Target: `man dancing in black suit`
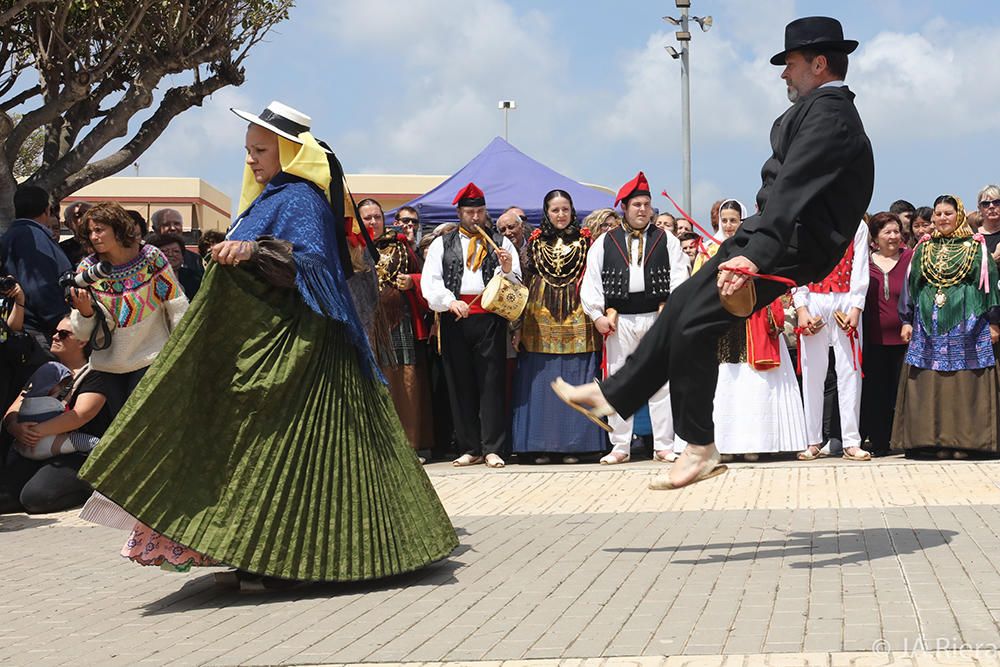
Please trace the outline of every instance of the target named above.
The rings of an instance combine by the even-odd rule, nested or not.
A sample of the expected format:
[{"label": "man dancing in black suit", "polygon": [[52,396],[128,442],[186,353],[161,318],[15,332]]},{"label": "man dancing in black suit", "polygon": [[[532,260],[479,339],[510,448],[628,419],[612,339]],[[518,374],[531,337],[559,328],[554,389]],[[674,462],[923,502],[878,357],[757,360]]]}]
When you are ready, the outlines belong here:
[{"label": "man dancing in black suit", "polygon": [[800,285],[824,279],[843,256],[872,197],[874,176],[872,148],[853,102],[854,95],[845,84],[849,55],[859,43],[844,39],[840,22],[828,17],[807,17],[789,23],[785,32],[785,50],[771,58],[772,65],[785,65],[782,74],[792,106],[774,122],[771,132],[772,156],[762,167],[762,186],[757,195],[759,213],[747,219],[711,260],[673,293],[657,321],[623,368],[603,382],[574,387],[558,382],[553,387],[565,401],[588,409],[592,416],[631,415],[660,387],[670,381],[676,434],[691,443],[669,472],[654,479],[649,488],[676,489],[721,473],[719,454],[714,444],[713,399],[718,378],[717,347],[718,337],[740,318],[724,308],[720,299],[737,300],[750,287],[746,282],[754,279],[755,309],[766,307],[787,289],[786,284],[752,275],[774,274]]}]

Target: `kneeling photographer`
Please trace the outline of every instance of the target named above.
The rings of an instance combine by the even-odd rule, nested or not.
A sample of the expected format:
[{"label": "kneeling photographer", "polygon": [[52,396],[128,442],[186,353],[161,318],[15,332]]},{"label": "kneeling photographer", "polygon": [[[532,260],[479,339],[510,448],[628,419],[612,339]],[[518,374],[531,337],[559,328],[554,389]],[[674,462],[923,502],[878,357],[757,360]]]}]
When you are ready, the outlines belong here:
[{"label": "kneeling photographer", "polygon": [[[70,319],[75,337],[92,345],[91,368],[109,375],[115,386],[114,396],[108,396],[112,415],[117,413],[150,366],[187,309],[188,302],[167,259],[157,248],[141,242],[137,228],[125,210],[117,203],[103,202],[87,210],[82,221],[82,231],[95,252],[84,258],[77,269],[77,275],[88,271],[94,280],[90,287],[70,287],[72,310]],[[96,269],[103,261],[109,264],[107,277],[98,277],[102,272]]]},{"label": "kneeling photographer", "polygon": [[[33,514],[61,511],[83,504],[93,490],[76,475],[87,458],[88,448],[75,446],[85,439],[90,445],[102,436],[113,419],[107,404],[113,400],[114,390],[109,376],[90,369],[87,364],[89,346],[72,335],[68,318],[58,323],[51,345],[51,357],[58,363],[48,362],[31,376],[31,381],[26,390],[3,415],[3,437],[16,441],[17,445],[7,456],[6,464],[0,472],[0,514],[24,511]],[[53,368],[62,370],[63,391],[43,400],[59,402],[61,408],[50,416],[29,408],[29,402],[54,384]],[[45,444],[57,438],[62,443],[58,452]]]}]

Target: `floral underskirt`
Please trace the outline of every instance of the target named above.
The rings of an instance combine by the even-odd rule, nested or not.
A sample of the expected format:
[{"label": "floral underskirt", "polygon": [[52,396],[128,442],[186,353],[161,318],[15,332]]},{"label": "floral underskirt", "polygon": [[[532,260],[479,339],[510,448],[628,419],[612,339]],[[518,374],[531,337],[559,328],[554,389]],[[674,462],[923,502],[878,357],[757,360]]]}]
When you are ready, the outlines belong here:
[{"label": "floral underskirt", "polygon": [[[906,363],[914,367],[946,372],[962,370],[980,369],[994,366],[996,361],[991,340],[989,324],[985,316],[970,315],[946,333],[932,334],[924,328],[922,315],[917,311],[914,317],[912,338],[906,354]],[[938,309],[935,305],[932,314],[932,323],[936,329]]]},{"label": "floral underskirt", "polygon": [[186,572],[196,566],[215,566],[221,563],[200,553],[173,541],[139,522],[135,524],[130,535],[122,549],[121,555],[144,566],[157,566],[167,571]]}]

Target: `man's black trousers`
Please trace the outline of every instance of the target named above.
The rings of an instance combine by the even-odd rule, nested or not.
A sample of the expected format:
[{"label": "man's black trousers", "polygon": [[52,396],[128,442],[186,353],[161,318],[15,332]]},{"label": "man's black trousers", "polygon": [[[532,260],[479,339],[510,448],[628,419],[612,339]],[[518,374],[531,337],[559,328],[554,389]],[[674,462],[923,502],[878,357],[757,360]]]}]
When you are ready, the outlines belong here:
[{"label": "man's black trousers", "polygon": [[[741,319],[730,314],[722,307],[716,286],[718,265],[740,251],[730,240],[722,245],[718,253],[670,295],[656,322],[621,369],[602,383],[602,391],[607,399],[621,416],[626,417],[634,413],[665,383],[669,381],[675,429],[677,435],[693,445],[714,443],[713,404],[718,377],[717,345],[719,337],[734,323]],[[788,290],[788,286],[772,281],[757,279],[755,285],[757,298],[755,311],[764,308]],[[799,272],[791,268],[775,272],[802,282]]]},{"label": "man's black trousers", "polygon": [[491,314],[477,314],[458,321],[449,313],[442,313],[440,323],[443,362],[456,438],[461,452],[481,456],[491,453],[499,453],[505,450],[507,433],[505,418],[505,376],[508,322],[501,317]]}]

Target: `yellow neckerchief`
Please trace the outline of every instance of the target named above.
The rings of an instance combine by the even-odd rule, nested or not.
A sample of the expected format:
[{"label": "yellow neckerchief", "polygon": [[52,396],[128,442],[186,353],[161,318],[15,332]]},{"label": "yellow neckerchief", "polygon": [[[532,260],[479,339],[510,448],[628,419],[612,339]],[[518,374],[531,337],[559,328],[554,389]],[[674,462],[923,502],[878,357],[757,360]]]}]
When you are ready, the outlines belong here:
[{"label": "yellow neckerchief", "polygon": [[[279,159],[283,172],[303,178],[317,185],[324,193],[329,201],[330,195],[330,185],[332,178],[326,152],[309,132],[298,134],[299,144],[278,135]],[[249,166],[245,164],[238,212],[242,213],[262,192],[264,185],[257,183]],[[360,235],[359,221],[354,218],[353,202],[349,197],[346,183],[344,189],[344,214],[352,219],[353,227],[350,231]]]},{"label": "yellow neckerchief", "polygon": [[[963,201],[957,195],[948,195],[956,201],[957,205],[956,225],[955,230],[946,238],[963,238],[972,236],[974,232],[967,223],[967,219]],[[932,232],[932,238],[943,238],[936,228]]]},{"label": "yellow neckerchief", "polygon": [[459,226],[459,230],[462,235],[470,239],[466,260],[466,265],[471,271],[475,272],[479,271],[487,255],[487,249],[481,238],[480,234],[466,230],[463,226]]},{"label": "yellow neckerchief", "polygon": [[631,249],[633,240],[638,240],[638,255],[637,266],[642,266],[644,243],[644,237],[649,225],[641,229],[634,229],[629,223],[623,219],[621,225],[626,234],[627,251],[629,255],[629,262],[631,262]]}]

